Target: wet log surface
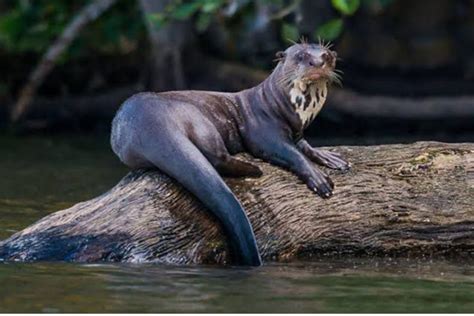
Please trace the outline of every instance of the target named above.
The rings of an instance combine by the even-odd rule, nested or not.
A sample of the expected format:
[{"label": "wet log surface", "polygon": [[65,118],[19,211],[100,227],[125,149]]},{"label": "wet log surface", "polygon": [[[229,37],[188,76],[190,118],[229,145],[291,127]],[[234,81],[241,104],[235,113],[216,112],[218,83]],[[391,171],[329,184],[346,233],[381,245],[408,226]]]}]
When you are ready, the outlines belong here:
[{"label": "wet log surface", "polygon": [[[450,144],[430,142],[421,142],[408,145],[388,145],[365,147],[338,147],[330,148],[342,153],[353,163],[353,170],[348,173],[329,172],[337,187],[331,199],[323,200],[311,192],[292,174],[263,162],[259,163],[265,174],[259,179],[226,179],[243,204],[253,225],[259,247],[265,261],[284,261],[323,256],[453,256],[474,257],[474,144]],[[174,181],[156,170],[139,170],[130,173],[108,192],[98,197],[50,215],[0,243],[0,260],[36,261],[41,260],[59,260],[89,262],[106,261],[180,263],[227,263],[231,262],[226,241],[219,224],[197,201]]]}]

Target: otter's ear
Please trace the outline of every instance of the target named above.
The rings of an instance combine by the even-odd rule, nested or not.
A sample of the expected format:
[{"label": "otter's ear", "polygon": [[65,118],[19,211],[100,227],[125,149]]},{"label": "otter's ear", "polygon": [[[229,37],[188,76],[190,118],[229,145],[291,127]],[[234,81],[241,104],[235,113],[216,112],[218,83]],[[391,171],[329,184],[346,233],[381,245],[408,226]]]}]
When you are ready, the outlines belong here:
[{"label": "otter's ear", "polygon": [[283,51],[278,51],[275,55],[276,57],[276,61],[281,61],[285,59],[286,55],[287,54]]}]

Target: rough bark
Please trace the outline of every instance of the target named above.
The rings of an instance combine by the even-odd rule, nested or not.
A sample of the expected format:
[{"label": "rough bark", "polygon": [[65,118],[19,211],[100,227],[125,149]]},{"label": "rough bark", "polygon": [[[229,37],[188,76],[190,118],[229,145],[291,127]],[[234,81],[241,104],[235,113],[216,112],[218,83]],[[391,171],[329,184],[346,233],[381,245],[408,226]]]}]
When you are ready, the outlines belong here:
[{"label": "rough bark", "polygon": [[[293,174],[263,162],[258,162],[265,174],[259,179],[226,179],[227,182],[242,202],[253,225],[259,247],[265,261],[283,261],[316,256],[467,256],[474,257],[474,144],[450,144],[430,142],[422,142],[409,145],[387,145],[367,147],[343,147],[331,148],[344,154],[353,163],[353,170],[345,174],[330,172],[336,186],[332,199],[323,200],[310,191]],[[156,170],[140,170],[132,172],[108,192],[98,197],[50,215],[0,243],[0,259],[31,261],[39,260],[104,261],[179,263],[229,263],[229,255],[224,236],[217,221],[189,194],[172,180]]]}]

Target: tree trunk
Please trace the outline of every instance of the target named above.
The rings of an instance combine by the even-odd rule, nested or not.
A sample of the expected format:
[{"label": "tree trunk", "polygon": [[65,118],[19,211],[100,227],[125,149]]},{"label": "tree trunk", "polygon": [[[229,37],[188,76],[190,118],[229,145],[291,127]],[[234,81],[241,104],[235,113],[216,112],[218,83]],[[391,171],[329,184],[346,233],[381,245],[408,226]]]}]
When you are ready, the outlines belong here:
[{"label": "tree trunk", "polygon": [[169,0],[139,0],[148,32],[149,38],[151,45],[151,61],[152,67],[150,88],[154,91],[161,91],[181,89],[186,88],[185,76],[183,66],[183,51],[187,43],[192,42],[192,29],[189,22],[185,21],[170,21],[160,27],[156,25],[152,18],[153,14],[162,14],[166,15],[166,7],[173,3]]},{"label": "tree trunk", "polygon": [[[409,145],[387,145],[367,147],[342,147],[332,148],[347,157],[353,164],[352,172],[344,174],[330,172],[336,186],[333,198],[326,200],[319,198],[294,176],[288,172],[263,162],[258,162],[265,174],[259,179],[226,179],[227,182],[245,207],[254,228],[259,248],[265,261],[284,261],[310,257],[323,256],[474,256],[474,144],[449,144],[430,142],[421,142]],[[194,198],[172,180],[156,170],[140,170],[132,172],[108,192],[98,197],[50,215],[0,243],[0,259],[7,260],[33,261],[41,260],[150,262],[171,263],[224,263],[230,261],[227,245],[219,224]]]}]

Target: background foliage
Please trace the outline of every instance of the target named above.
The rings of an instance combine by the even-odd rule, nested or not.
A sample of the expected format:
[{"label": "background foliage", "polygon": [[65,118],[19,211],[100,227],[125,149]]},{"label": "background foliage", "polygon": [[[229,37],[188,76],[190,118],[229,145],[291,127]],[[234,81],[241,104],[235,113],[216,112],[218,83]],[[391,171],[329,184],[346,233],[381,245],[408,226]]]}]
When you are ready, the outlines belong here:
[{"label": "background foliage", "polygon": [[[57,0],[11,0],[0,5],[1,12],[0,19],[0,52],[11,54],[42,53],[61,32],[67,23],[85,2]],[[142,17],[136,2],[121,0],[106,14],[85,31],[69,50],[66,58],[72,58],[93,52],[108,53],[126,52],[136,45],[137,38],[143,38],[144,29]],[[231,20],[237,18],[247,18],[255,16],[256,2],[248,0],[238,1],[216,0],[201,0],[183,1],[177,0],[170,3],[163,12],[148,16],[159,28],[173,20],[183,21],[192,20],[198,32],[205,32],[213,20]],[[353,15],[360,9],[361,5],[372,5],[386,6],[394,0],[362,0],[362,4],[360,0],[324,0],[330,1],[337,16],[323,24],[311,34],[303,34],[315,40],[319,38],[330,40],[336,39],[343,30],[344,20]],[[278,22],[282,39],[297,40],[301,35],[296,22],[289,16],[300,0],[285,1],[281,0],[263,0],[271,4],[277,12],[289,10]]]},{"label": "background foliage", "polygon": [[[38,54],[44,52],[56,37],[60,35],[65,26],[77,12],[86,2],[57,0],[17,0],[1,5],[4,13],[0,14],[0,48],[4,53],[15,54],[33,53]],[[86,29],[79,39],[75,41],[65,58],[71,58],[94,52],[101,52],[105,53],[127,51],[127,47],[139,37],[144,31],[139,9],[134,1],[119,1],[117,5],[95,22],[91,27]]]},{"label": "background foliage", "polygon": [[[205,84],[204,71],[188,52],[200,53],[201,57],[239,63],[254,68],[272,69],[272,55],[303,36],[311,41],[332,40],[343,60],[339,65],[345,73],[344,86],[366,93],[381,93],[408,96],[433,94],[459,94],[473,90],[465,79],[474,78],[474,65],[472,57],[474,46],[474,1],[421,0],[414,2],[407,0],[191,0],[146,0],[162,5],[159,10],[144,12],[141,0],[117,0],[110,10],[83,30],[63,55],[58,65],[41,86],[38,95],[45,96],[84,94],[137,82],[149,83],[152,71],[160,77],[180,74],[174,56],[156,56],[174,49],[180,50],[182,71],[192,71],[195,78],[188,78],[189,74],[181,73],[181,81],[204,83],[199,88],[225,88]],[[0,2],[0,65],[4,74],[0,79],[0,100],[3,104],[12,103],[41,56],[62,31],[67,23],[91,0],[77,1],[51,0],[8,0]],[[150,38],[150,24],[161,34],[158,41]],[[161,59],[163,68],[154,68],[151,59]],[[424,86],[412,84],[423,81]],[[163,78],[167,82],[174,82],[169,78]]]}]

